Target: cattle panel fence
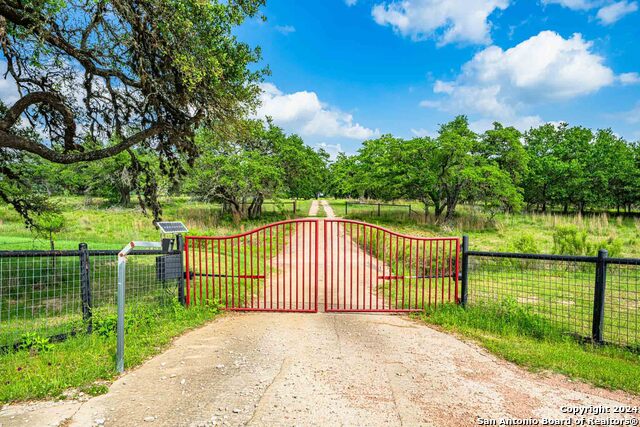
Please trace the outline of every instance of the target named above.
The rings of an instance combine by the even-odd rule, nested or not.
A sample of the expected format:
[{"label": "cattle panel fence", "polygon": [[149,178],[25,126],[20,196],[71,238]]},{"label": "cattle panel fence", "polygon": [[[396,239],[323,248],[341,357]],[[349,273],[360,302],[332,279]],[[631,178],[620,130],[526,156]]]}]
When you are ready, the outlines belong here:
[{"label": "cattle panel fence", "polygon": [[[640,350],[640,258],[608,258],[606,251],[600,251],[598,256],[575,256],[473,251],[469,249],[469,240],[465,236],[462,241],[460,264],[460,305],[471,306],[508,300],[544,319],[545,325],[599,343],[608,343]],[[98,320],[116,314],[117,250],[92,250],[80,243],[78,250],[54,251],[0,251],[0,352],[16,348],[31,334],[57,341],[76,334],[90,332]],[[169,253],[158,250],[134,251],[128,256],[126,300],[128,307],[147,306],[155,308],[184,302],[185,265],[174,257],[182,252]],[[180,270],[176,272],[164,271],[169,267]]]},{"label": "cattle panel fence", "polygon": [[[58,342],[69,336],[92,331],[95,317],[99,319],[115,314],[117,305],[116,299],[118,250],[89,250],[86,244],[80,244],[78,250],[51,251],[0,251],[0,352],[17,348],[29,333]],[[145,306],[156,307],[171,304],[178,299],[178,286],[182,281],[178,279],[167,280],[163,277],[160,259],[172,255],[159,250],[142,250],[129,253],[126,274],[127,287],[125,297],[128,307]]]}]

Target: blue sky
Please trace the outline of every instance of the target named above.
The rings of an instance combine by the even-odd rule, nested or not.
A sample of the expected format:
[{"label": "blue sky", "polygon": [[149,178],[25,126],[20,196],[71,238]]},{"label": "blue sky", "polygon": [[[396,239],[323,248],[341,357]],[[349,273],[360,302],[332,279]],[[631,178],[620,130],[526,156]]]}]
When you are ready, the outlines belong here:
[{"label": "blue sky", "polygon": [[386,132],[402,137],[434,134],[440,124],[459,114],[467,114],[476,131],[487,129],[495,119],[526,131],[532,125],[560,121],[596,128],[610,127],[620,135],[633,140],[640,139],[640,5],[635,0],[553,0],[531,1],[497,0],[303,0],[268,0],[263,12],[268,21],[252,20],[238,30],[240,40],[262,47],[263,64],[269,64],[272,74],[266,78],[260,115],[268,115],[289,132],[299,133],[311,146],[326,145],[330,151],[355,152],[363,140]]}]

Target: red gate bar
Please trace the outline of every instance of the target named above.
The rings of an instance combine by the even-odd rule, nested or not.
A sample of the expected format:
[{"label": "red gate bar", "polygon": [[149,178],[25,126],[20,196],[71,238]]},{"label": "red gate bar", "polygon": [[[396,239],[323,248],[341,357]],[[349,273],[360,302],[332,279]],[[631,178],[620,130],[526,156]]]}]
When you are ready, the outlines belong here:
[{"label": "red gate bar", "polygon": [[357,221],[341,219],[325,219],[324,224],[325,264],[325,312],[403,312],[420,311],[432,305],[458,302],[460,296],[458,287],[460,238],[450,237],[429,238],[399,234],[381,227]]},{"label": "red gate bar", "polygon": [[214,299],[226,310],[245,311],[318,312],[318,219],[296,219],[273,223],[248,232],[231,236],[185,236],[186,299],[187,305],[204,304]]}]

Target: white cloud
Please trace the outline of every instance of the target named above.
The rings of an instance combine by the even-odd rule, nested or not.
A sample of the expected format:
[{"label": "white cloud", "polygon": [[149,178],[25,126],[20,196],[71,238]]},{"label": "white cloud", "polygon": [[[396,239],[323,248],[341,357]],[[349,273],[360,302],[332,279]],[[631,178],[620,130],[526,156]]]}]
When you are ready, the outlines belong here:
[{"label": "white cloud", "polygon": [[[17,90],[15,81],[8,73],[6,79],[4,78],[0,79],[0,99],[6,106],[10,106],[19,99],[19,94]],[[0,60],[0,75],[3,76],[7,71],[7,64],[5,60]]]},{"label": "white cloud", "polygon": [[328,137],[341,137],[364,140],[378,134],[378,130],[369,129],[355,122],[352,115],[329,106],[321,102],[315,92],[302,91],[284,95],[275,85],[269,83],[262,84],[261,105],[256,113],[258,117],[271,117],[277,125],[284,127],[289,130],[304,135],[310,135]]},{"label": "white cloud", "polygon": [[315,148],[318,149],[322,149],[328,153],[330,157],[330,160],[335,160],[337,157],[339,153],[343,153],[345,152],[342,147],[341,144],[329,144],[322,142],[324,143],[321,143],[315,144]]},{"label": "white cloud", "polygon": [[624,118],[625,121],[631,124],[640,124],[640,102],[638,102],[635,106],[635,107],[628,111],[626,111],[620,114],[618,114],[618,116]]},{"label": "white cloud", "polygon": [[350,7],[355,5],[357,2],[357,0],[345,0],[346,5]]},{"label": "white cloud", "polygon": [[640,74],[636,72],[630,72],[628,73],[622,73],[618,76],[618,80],[624,85],[636,84],[640,83]]},{"label": "white cloud", "polygon": [[277,31],[285,35],[287,35],[296,31],[295,27],[294,27],[290,25],[287,25],[283,26],[275,26],[276,31]]},{"label": "white cloud", "polygon": [[417,129],[411,128],[411,133],[417,137],[433,137],[437,136],[437,133],[433,131],[427,129],[421,128]]},{"label": "white cloud", "polygon": [[596,15],[600,22],[605,25],[609,25],[614,23],[626,15],[638,11],[638,4],[634,1],[630,2],[623,0],[611,4],[606,6],[599,9]]},{"label": "white cloud", "polygon": [[437,38],[439,46],[451,43],[464,43],[485,44],[491,41],[490,33],[491,25],[487,18],[496,10],[503,10],[507,8],[510,0],[475,0],[471,2],[464,0],[395,0],[389,3],[381,3],[374,6],[371,14],[378,25],[389,25],[397,32],[404,36],[408,36],[415,40],[421,40],[429,38]]},{"label": "white cloud", "polygon": [[604,25],[609,25],[614,23],[626,15],[635,12],[639,9],[637,1],[622,0],[618,1],[606,0],[543,0],[543,4],[557,4],[573,10],[580,10],[585,11],[600,7],[595,17]]},{"label": "white cloud", "polygon": [[588,10],[596,6],[600,2],[596,2],[588,0],[543,0],[543,4],[558,4],[567,8],[574,10]]},{"label": "white cloud", "polygon": [[438,81],[433,85],[434,93],[442,95],[443,99],[423,101],[420,105],[455,113],[466,112],[477,113],[489,120],[499,120],[522,126],[541,122],[540,117],[533,115],[521,115],[528,107],[541,103],[570,99],[595,92],[601,88],[612,84],[618,79],[612,70],[603,64],[603,58],[591,51],[592,45],[578,34],[566,39],[552,31],[544,31],[510,49],[504,50],[496,46],[490,46],[476,54],[470,61],[463,65],[461,74],[454,80],[446,82]]}]

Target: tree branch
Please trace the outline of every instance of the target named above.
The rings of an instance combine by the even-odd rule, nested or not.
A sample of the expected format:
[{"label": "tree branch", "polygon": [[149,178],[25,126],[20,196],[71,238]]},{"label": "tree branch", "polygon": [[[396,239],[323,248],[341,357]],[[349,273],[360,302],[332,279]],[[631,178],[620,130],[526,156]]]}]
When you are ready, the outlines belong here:
[{"label": "tree branch", "polygon": [[7,131],[16,124],[21,114],[27,110],[31,106],[37,104],[47,104],[62,115],[65,127],[64,138],[65,151],[70,151],[79,147],[74,144],[74,139],[76,132],[76,125],[73,113],[64,103],[62,97],[55,93],[49,92],[33,92],[27,94],[17,101],[14,104],[7,112],[4,118],[0,122],[0,130]]},{"label": "tree branch", "polygon": [[102,149],[85,152],[60,152],[26,138],[12,134],[0,128],[0,148],[7,148],[30,152],[54,163],[69,164],[85,161],[91,161],[98,160],[113,156],[149,138],[156,136],[165,131],[169,130],[169,126],[165,123],[158,123],[125,139],[121,142],[115,145]]}]

